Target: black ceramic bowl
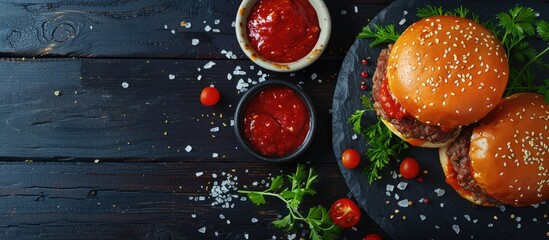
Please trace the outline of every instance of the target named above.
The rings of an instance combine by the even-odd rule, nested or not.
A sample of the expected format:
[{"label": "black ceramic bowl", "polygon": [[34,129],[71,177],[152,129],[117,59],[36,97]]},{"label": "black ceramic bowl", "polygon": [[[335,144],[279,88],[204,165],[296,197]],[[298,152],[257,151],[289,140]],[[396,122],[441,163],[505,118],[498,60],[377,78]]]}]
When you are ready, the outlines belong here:
[{"label": "black ceramic bowl", "polygon": [[[252,155],[257,158],[267,161],[274,162],[282,162],[294,159],[305,152],[312,142],[314,133],[316,128],[316,114],[313,103],[304,91],[298,86],[289,82],[277,80],[269,80],[258,84],[257,84],[244,93],[237,106],[234,118],[234,127],[236,136],[242,147]],[[293,90],[301,99],[307,108],[309,115],[309,129],[302,143],[294,150],[282,156],[267,156],[255,149],[247,139],[244,132],[244,112],[252,99],[263,90],[275,86],[287,87]]]}]

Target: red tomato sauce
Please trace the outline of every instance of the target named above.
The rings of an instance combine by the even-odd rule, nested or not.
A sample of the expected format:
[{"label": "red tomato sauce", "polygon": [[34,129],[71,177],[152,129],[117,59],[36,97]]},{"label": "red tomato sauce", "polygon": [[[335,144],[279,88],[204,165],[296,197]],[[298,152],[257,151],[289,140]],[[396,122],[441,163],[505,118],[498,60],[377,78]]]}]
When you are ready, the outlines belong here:
[{"label": "red tomato sauce", "polygon": [[247,20],[247,26],[248,38],[253,49],[259,53],[264,58],[274,62],[285,63],[292,62],[300,59],[307,55],[315,46],[320,34],[320,29],[317,15],[314,9],[308,0],[259,0],[253,8]]},{"label": "red tomato sauce", "polygon": [[379,90],[379,100],[382,107],[387,115],[388,116],[394,119],[400,120],[404,117],[408,116],[409,115],[401,105],[402,104],[398,103],[390,91],[388,85],[388,81],[386,77],[382,82],[382,83]]},{"label": "red tomato sauce", "polygon": [[273,157],[283,156],[292,152],[298,148],[303,142],[309,130],[309,126],[310,118],[308,109],[304,102],[296,92],[290,88],[277,86],[267,88],[256,94],[250,101],[244,112],[243,126],[246,139],[254,149],[266,156]]}]

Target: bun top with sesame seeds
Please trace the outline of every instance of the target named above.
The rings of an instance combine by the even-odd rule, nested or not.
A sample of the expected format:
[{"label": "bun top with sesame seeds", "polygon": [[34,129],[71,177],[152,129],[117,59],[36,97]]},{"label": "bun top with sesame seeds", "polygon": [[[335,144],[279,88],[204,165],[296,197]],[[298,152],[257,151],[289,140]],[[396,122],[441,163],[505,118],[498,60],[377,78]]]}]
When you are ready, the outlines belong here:
[{"label": "bun top with sesame seeds", "polygon": [[509,68],[505,50],[501,43],[492,32],[481,25],[469,19],[450,16],[437,16],[423,19],[413,24],[406,29],[393,46],[388,61],[387,76],[390,89],[396,99],[410,115],[427,124],[450,128],[454,128],[470,124],[477,121],[488,114],[497,104],[502,96],[508,80]]},{"label": "bun top with sesame seeds", "polygon": [[549,199],[549,106],[542,95],[531,93],[519,93],[502,100],[500,104],[474,127],[469,153],[474,179],[489,195],[505,203],[518,206],[535,204]]}]

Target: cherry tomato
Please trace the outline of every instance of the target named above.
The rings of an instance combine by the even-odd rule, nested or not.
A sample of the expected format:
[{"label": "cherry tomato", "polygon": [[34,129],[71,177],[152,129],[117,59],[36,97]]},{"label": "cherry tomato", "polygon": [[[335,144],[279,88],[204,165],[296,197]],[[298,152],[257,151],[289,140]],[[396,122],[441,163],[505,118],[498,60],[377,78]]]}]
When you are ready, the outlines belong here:
[{"label": "cherry tomato", "polygon": [[367,235],[362,239],[365,240],[382,240],[382,237],[379,235],[375,233],[371,233]]},{"label": "cherry tomato", "polygon": [[360,164],[361,158],[361,157],[358,151],[355,150],[350,148],[351,149],[346,149],[342,154],[342,163],[346,168],[351,169],[355,168]]},{"label": "cherry tomato", "polygon": [[400,167],[400,173],[404,178],[408,179],[412,179],[416,177],[419,173],[420,169],[418,162],[413,158],[407,157],[401,162]]},{"label": "cherry tomato", "polygon": [[208,106],[212,106],[216,104],[219,101],[220,95],[219,91],[215,88],[210,86],[209,87],[205,87],[202,91],[200,95],[200,100],[203,105]]},{"label": "cherry tomato", "polygon": [[354,201],[348,198],[341,198],[332,205],[330,209],[330,216],[332,221],[340,227],[345,228],[349,228],[357,224],[360,219],[361,211]]}]

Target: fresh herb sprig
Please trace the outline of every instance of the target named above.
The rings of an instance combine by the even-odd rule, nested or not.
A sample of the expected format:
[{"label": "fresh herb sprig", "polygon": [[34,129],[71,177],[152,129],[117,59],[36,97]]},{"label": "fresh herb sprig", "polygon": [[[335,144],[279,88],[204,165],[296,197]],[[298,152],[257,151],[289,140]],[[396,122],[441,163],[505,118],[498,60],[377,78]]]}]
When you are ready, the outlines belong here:
[{"label": "fresh herb sprig", "polygon": [[324,240],[337,239],[341,229],[332,221],[326,208],[319,206],[310,208],[306,215],[299,211],[299,207],[303,201],[303,197],[308,195],[311,196],[317,193],[312,187],[312,184],[317,181],[318,176],[315,172],[313,168],[309,168],[306,172],[304,165],[298,164],[296,171],[292,174],[287,176],[289,184],[286,184],[283,176],[279,175],[272,179],[270,186],[265,191],[256,191],[238,190],[239,193],[247,194],[248,198],[256,205],[261,205],[266,204],[265,196],[277,198],[284,202],[290,213],[283,218],[273,221],[274,226],[282,229],[287,232],[297,231],[297,225],[296,221],[301,221],[306,223],[310,230],[310,239],[317,240]]},{"label": "fresh herb sprig", "polygon": [[368,166],[363,169],[363,174],[366,175],[370,184],[375,180],[379,178],[381,170],[387,166],[391,158],[397,158],[404,149],[408,148],[408,144],[404,141],[395,135],[379,120],[375,124],[371,125],[364,129],[362,127],[362,118],[364,114],[370,111],[375,111],[369,97],[367,96],[362,96],[361,98],[364,109],[358,110],[355,111],[347,121],[353,125],[353,131],[365,138],[368,145],[366,156],[370,163]]},{"label": "fresh herb sprig", "polygon": [[400,33],[396,32],[394,25],[381,26],[377,24],[373,24],[373,29],[370,28],[369,25],[363,27],[362,32],[358,34],[358,38],[364,39],[367,38],[371,38],[375,39],[368,45],[371,47],[383,43],[394,43],[400,37]]},{"label": "fresh herb sprig", "polygon": [[[543,69],[549,69],[549,64],[543,62],[542,56],[549,51],[549,23],[543,20],[536,19],[539,14],[531,8],[526,7],[517,6],[507,12],[497,13],[498,25],[502,30],[496,33],[501,40],[506,49],[509,60],[510,70],[509,81],[506,89],[505,96],[520,92],[533,92],[537,91],[545,95],[545,100],[549,99],[549,92],[545,86],[536,85],[534,71],[531,65],[535,65]],[[547,45],[545,49],[539,52],[529,44],[528,39],[537,35]]]}]

